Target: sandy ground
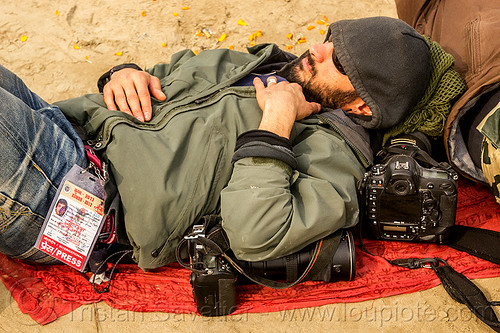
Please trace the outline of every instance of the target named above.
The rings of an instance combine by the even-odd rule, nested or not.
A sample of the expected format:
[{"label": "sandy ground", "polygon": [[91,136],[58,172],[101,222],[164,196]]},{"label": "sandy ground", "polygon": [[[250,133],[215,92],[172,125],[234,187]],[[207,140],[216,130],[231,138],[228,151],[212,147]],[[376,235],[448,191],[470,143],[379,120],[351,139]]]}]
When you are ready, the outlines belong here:
[{"label": "sandy ground", "polygon": [[[96,84],[98,77],[112,66],[126,62],[134,62],[143,67],[149,67],[159,62],[167,62],[172,54],[187,47],[199,53],[205,49],[230,47],[242,51],[253,42],[273,42],[298,55],[315,43],[322,42],[327,28],[322,22],[378,15],[396,17],[395,4],[390,0],[263,0],[259,1],[187,0],[89,0],[85,1],[71,0],[0,0],[0,63],[19,75],[31,88],[47,101],[51,102],[97,91]],[[360,332],[372,331],[408,332],[441,331],[474,332],[488,331],[487,327],[476,319],[465,307],[455,303],[440,286],[427,291],[354,304],[335,304],[323,307],[276,313],[252,314],[210,319],[198,316],[157,313],[145,314],[115,310],[102,303],[84,306],[48,325],[41,327],[19,311],[5,287],[0,285],[0,332],[96,332],[133,330],[138,331],[169,331],[190,332],[203,331],[254,332],[302,332],[325,330]],[[500,299],[499,282],[499,278],[476,281],[492,298]]]}]

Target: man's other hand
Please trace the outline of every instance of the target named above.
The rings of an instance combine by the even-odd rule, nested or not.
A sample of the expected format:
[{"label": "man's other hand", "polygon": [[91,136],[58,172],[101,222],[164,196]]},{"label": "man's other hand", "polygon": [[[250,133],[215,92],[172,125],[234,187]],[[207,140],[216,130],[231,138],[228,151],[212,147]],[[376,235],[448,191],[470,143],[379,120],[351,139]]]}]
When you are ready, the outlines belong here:
[{"label": "man's other hand", "polygon": [[141,121],[149,121],[152,115],[151,96],[161,101],[166,99],[166,95],[162,92],[160,80],[156,77],[146,72],[130,68],[126,68],[116,72],[111,76],[110,80],[104,87],[103,91],[105,104],[109,110],[119,110],[127,113],[135,117]]},{"label": "man's other hand", "polygon": [[285,82],[276,83],[276,78],[271,76],[268,79],[266,88],[260,78],[255,78],[253,82],[256,89],[256,97],[263,114],[259,129],[269,131],[286,138],[289,138],[294,122],[302,119],[312,114],[319,112],[321,108],[320,104],[306,101],[302,91],[302,87],[298,84]]}]

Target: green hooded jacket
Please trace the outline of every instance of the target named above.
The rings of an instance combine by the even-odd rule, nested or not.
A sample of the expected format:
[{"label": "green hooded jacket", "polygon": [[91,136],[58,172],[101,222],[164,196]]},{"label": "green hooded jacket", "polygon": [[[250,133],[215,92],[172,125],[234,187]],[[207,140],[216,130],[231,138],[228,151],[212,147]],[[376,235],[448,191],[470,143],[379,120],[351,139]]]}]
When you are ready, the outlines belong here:
[{"label": "green hooded jacket", "polygon": [[240,260],[262,260],[290,254],[341,228],[353,226],[358,220],[357,181],[362,177],[370,157],[360,152],[340,130],[326,117],[314,116],[295,124],[291,137],[298,166],[295,170],[277,160],[261,158],[244,158],[232,165],[231,160],[238,135],[259,127],[261,111],[257,103],[253,86],[231,86],[263,63],[274,61],[282,52],[273,44],[257,46],[246,53],[220,49],[205,51],[196,56],[188,50],[173,54],[170,64],[160,64],[146,71],[161,79],[162,89],[168,98],[164,101],[153,100],[153,116],[150,122],[142,122],[123,112],[106,110],[102,94],[92,94],[56,103],[70,121],[83,127],[91,138],[94,149],[106,164],[111,181],[106,184],[107,205],[119,194],[122,210],[117,225],[118,241],[129,243],[134,249],[134,258],[142,269],[152,269],[175,261],[175,249],[181,239],[202,216],[208,214],[221,214],[233,250]]}]

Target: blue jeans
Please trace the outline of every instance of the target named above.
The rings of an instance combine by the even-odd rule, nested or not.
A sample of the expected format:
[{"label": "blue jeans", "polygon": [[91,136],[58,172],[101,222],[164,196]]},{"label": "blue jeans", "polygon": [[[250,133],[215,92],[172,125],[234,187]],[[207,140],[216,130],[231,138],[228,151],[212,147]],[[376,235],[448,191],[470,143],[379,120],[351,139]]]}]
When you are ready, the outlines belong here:
[{"label": "blue jeans", "polygon": [[61,180],[75,163],[86,168],[87,160],[83,143],[57,106],[50,105],[28,89],[21,79],[0,64],[0,252],[11,257],[39,263],[51,263],[56,261],[33,247]]}]

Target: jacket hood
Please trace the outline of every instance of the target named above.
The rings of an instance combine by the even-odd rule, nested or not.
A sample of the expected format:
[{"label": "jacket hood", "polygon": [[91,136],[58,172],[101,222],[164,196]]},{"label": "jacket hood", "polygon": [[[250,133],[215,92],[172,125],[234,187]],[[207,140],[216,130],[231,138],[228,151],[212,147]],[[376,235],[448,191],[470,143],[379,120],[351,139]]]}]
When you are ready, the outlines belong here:
[{"label": "jacket hood", "polygon": [[369,107],[372,113],[372,117],[352,117],[355,122],[366,128],[375,129],[385,129],[393,126],[403,120],[411,111],[413,106],[418,102],[425,92],[430,76],[431,69],[430,48],[424,37],[417,32],[402,20],[386,17],[371,17],[352,20],[342,20],[331,24],[326,39],[333,42],[334,48],[339,60],[357,93]]}]

